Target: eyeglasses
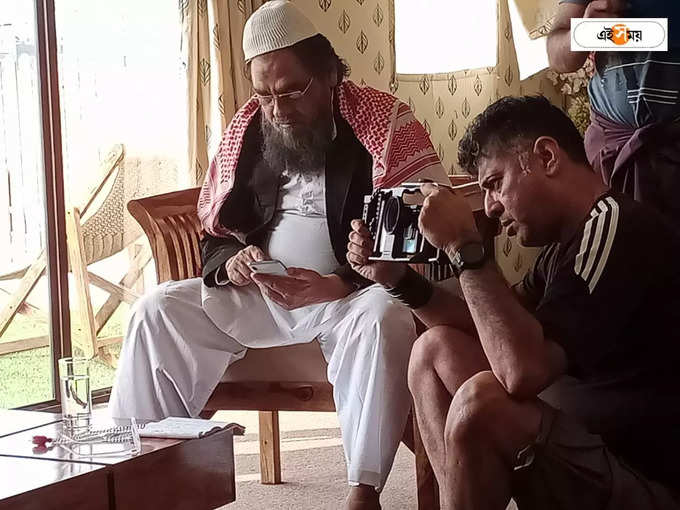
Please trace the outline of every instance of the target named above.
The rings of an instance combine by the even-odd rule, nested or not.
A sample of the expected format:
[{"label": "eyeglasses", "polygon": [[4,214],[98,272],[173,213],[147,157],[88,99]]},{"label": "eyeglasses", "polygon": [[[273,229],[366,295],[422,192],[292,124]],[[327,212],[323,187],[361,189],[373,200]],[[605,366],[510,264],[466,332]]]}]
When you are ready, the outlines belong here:
[{"label": "eyeglasses", "polygon": [[313,81],[313,76],[304,89],[281,94],[263,95],[255,93],[254,96],[262,106],[270,106],[275,102],[273,101],[292,103],[301,99],[308,91]]}]

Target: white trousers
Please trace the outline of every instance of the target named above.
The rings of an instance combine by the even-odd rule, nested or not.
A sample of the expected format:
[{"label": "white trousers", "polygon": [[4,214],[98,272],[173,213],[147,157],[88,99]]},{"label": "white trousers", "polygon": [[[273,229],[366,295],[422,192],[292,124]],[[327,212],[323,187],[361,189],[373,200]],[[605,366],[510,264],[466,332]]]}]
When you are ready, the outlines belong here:
[{"label": "white trousers", "polygon": [[[281,345],[317,340],[328,365],[327,376],[334,389],[333,393],[340,424],[350,485],[363,484],[382,489],[392,465],[411,406],[411,400],[407,385],[407,369],[409,356],[416,334],[412,313],[377,285],[358,291],[338,301],[316,305],[288,313],[264,300],[255,285],[240,288],[229,286],[213,289],[204,287],[200,278],[164,283],[136,302],[123,346],[109,406],[113,417],[157,420],[167,416],[197,416],[229,365],[243,357],[248,346],[271,346],[276,332]],[[249,328],[258,334],[247,334]]]}]

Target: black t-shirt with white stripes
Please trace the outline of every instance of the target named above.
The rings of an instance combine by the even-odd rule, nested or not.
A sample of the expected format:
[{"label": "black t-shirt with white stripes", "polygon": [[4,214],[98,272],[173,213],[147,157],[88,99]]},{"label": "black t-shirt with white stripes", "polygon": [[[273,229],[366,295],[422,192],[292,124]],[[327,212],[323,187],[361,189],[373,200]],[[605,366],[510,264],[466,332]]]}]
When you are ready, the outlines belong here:
[{"label": "black t-shirt with white stripes", "polygon": [[680,478],[677,460],[680,456],[680,349],[680,239],[664,218],[651,209],[623,195],[609,192],[599,198],[574,238],[569,243],[548,245],[540,254],[533,269],[523,280],[524,291],[538,303],[535,314],[543,326],[545,337],[559,343],[566,352],[570,373],[578,382],[559,391],[559,405],[567,412],[583,420],[592,432],[601,434],[611,448],[652,478],[675,485]]}]

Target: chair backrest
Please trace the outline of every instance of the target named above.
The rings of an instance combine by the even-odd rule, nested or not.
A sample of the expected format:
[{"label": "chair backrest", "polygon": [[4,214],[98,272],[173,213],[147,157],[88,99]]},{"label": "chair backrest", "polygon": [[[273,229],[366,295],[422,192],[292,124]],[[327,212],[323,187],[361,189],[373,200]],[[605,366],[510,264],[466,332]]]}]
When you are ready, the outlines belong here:
[{"label": "chair backrest", "polygon": [[200,188],[193,188],[129,201],[127,206],[128,210],[141,226],[149,240],[155,262],[158,283],[170,280],[178,280],[201,276],[201,263],[199,243],[201,227],[196,210]]},{"label": "chair backrest", "polygon": [[125,206],[131,200],[157,193],[166,192],[176,188],[177,177],[176,162],[150,157],[143,157],[126,155],[123,144],[115,144],[101,163],[99,173],[102,177],[95,190],[90,195],[85,205],[72,204],[80,208],[82,241],[85,261],[88,265],[113,255],[135,242],[143,234],[138,224],[126,213]]}]

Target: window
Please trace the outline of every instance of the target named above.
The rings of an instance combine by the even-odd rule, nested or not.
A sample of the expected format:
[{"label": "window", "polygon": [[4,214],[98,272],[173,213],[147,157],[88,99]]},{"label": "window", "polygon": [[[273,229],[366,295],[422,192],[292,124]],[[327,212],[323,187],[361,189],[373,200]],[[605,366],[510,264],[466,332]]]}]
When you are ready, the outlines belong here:
[{"label": "window", "polygon": [[[155,283],[155,273],[145,238],[125,207],[128,199],[187,187],[186,80],[180,53],[181,28],[177,2],[124,0],[82,0],[58,1],[2,0],[0,23],[0,244],[0,393],[0,408],[55,404],[59,397],[54,378],[55,359],[66,353],[96,355],[91,371],[93,389],[110,387],[114,372],[112,366],[126,328],[129,303]],[[110,154],[123,154],[120,163],[114,166]],[[92,306],[89,323],[85,317],[86,301]],[[94,330],[95,342],[89,342],[86,331]],[[50,80],[50,87],[40,85],[41,76]],[[82,232],[69,231],[68,243],[64,224]],[[84,260],[73,258],[80,247]],[[67,245],[71,264],[66,264]]]},{"label": "window", "polygon": [[[72,352],[95,357],[91,366],[93,389],[111,386],[115,363],[127,325],[130,303],[156,283],[147,239],[125,208],[130,199],[176,190],[187,185],[182,181],[187,169],[186,79],[181,62],[181,34],[180,13],[177,2],[125,0],[71,0],[67,2],[55,2],[56,33],[59,51],[58,56],[65,193],[66,221],[80,224],[80,234],[69,229],[69,252],[71,264],[88,270],[80,278],[74,271],[69,279]],[[106,179],[119,150],[123,158]],[[76,242],[82,243],[82,256],[73,249]],[[95,198],[85,213],[82,209],[91,201],[94,192]],[[82,218],[78,221],[74,207],[80,210]]]},{"label": "window", "polygon": [[447,73],[461,70],[495,66],[497,61],[497,0],[479,0],[472,2],[468,0],[394,0],[396,73],[401,74],[424,74]]},{"label": "window", "polygon": [[544,69],[549,66],[547,51],[547,37],[542,37],[531,40],[523,23],[515,0],[509,0],[508,4],[512,26],[513,40],[515,47],[519,70],[519,79],[523,80]]}]

